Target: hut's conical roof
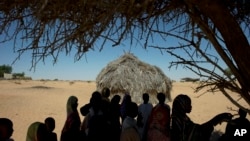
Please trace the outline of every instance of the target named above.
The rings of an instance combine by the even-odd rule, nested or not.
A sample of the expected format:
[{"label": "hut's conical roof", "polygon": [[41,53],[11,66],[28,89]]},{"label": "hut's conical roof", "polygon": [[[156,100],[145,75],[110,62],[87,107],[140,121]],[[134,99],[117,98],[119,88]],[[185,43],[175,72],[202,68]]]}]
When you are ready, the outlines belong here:
[{"label": "hut's conical roof", "polygon": [[[140,104],[142,100],[142,94],[147,93],[151,95],[151,100],[155,98],[158,92],[163,92],[168,100],[171,100],[171,96],[170,93],[172,86],[171,80],[163,73],[161,69],[155,66],[150,65],[141,61],[131,53],[127,53],[119,58],[109,63],[106,67],[101,70],[96,79],[97,86],[97,90],[101,90],[105,87],[109,88],[112,94],[123,94],[126,92],[130,93],[132,100]],[[155,100],[151,101],[155,103]]]}]

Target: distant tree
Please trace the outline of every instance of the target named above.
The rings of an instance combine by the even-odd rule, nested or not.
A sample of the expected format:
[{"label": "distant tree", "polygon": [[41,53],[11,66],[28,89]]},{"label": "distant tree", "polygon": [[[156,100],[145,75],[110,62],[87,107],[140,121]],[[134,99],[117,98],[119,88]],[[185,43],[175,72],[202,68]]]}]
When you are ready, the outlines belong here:
[{"label": "distant tree", "polygon": [[199,78],[195,78],[185,77],[186,78],[182,78],[181,81],[190,82],[196,82],[200,80]]},{"label": "distant tree", "polygon": [[[249,59],[250,53],[249,39],[250,19],[250,0],[142,0],[90,0],[44,0],[46,1],[36,0],[23,1],[15,0],[2,0],[0,3],[0,32],[3,38],[0,38],[0,43],[12,40],[22,39],[23,44],[28,44],[21,47],[14,45],[14,50],[20,53],[18,57],[29,50],[32,54],[32,64],[33,68],[39,61],[44,61],[46,57],[51,56],[56,62],[60,53],[64,52],[68,55],[71,52],[76,52],[75,59],[79,60],[84,54],[90,50],[97,49],[101,51],[109,42],[115,46],[120,44],[125,40],[129,40],[132,46],[139,43],[145,48],[150,47],[159,49],[177,58],[177,61],[173,61],[170,65],[170,67],[182,65],[207,80],[196,90],[206,87],[211,87],[210,91],[215,91],[219,90],[233,103],[239,107],[247,110],[250,105],[250,63]],[[245,108],[236,101],[228,94],[228,90],[240,95],[248,104],[248,107]],[[234,75],[238,83],[228,76],[225,71],[218,63],[222,59]],[[150,45],[156,39],[166,41],[164,46],[157,45],[157,43]],[[166,43],[173,38],[178,39],[178,45],[170,45]],[[215,50],[219,56],[214,56],[209,50],[211,49]],[[210,67],[202,66],[209,63]],[[184,56],[179,52],[185,52]]]},{"label": "distant tree", "polygon": [[11,73],[12,71],[12,67],[8,65],[1,65],[0,68],[0,77],[3,77],[4,73]]},{"label": "distant tree", "polygon": [[13,73],[13,77],[16,78],[24,78],[25,74],[24,72],[20,73]]}]

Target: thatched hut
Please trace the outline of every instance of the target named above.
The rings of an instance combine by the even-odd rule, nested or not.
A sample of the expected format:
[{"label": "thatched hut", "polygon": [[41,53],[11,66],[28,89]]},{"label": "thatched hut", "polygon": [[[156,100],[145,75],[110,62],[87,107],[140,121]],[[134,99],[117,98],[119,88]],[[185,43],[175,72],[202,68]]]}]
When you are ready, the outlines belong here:
[{"label": "thatched hut", "polygon": [[145,63],[141,61],[131,53],[127,53],[117,59],[111,62],[104,68],[101,71],[98,75],[96,79],[97,86],[97,90],[101,91],[105,87],[109,88],[112,94],[120,94],[129,93],[131,96],[133,101],[140,103],[142,102],[142,93],[146,93],[150,94],[150,98],[152,103],[156,103],[156,97],[155,95],[159,92],[163,92],[166,96],[167,100],[171,100],[171,96],[170,93],[172,86],[171,80],[166,76],[164,74],[161,69],[155,66]]}]

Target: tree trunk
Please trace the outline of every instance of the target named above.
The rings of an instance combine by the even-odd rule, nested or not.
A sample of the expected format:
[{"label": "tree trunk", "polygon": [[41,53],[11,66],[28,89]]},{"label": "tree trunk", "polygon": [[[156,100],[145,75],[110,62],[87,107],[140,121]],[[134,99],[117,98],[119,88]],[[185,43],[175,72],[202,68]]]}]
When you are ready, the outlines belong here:
[{"label": "tree trunk", "polygon": [[237,70],[236,70],[237,72],[234,71],[235,69],[231,68],[242,88],[242,92],[241,95],[246,101],[250,106],[250,93],[249,95],[250,89],[250,62],[248,57],[250,56],[250,47],[247,39],[245,35],[234,17],[231,15],[229,10],[222,1],[216,0],[186,0],[187,3],[197,6],[203,15],[211,19],[215,26],[219,31],[225,42],[226,46],[228,50],[232,56],[236,65]]}]

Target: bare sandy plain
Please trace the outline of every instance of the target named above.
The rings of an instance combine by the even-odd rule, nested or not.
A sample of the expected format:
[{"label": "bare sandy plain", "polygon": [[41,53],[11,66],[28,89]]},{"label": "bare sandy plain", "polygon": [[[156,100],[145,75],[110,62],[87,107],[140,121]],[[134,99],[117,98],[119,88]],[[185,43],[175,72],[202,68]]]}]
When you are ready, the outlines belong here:
[{"label": "bare sandy plain", "polygon": [[[88,81],[49,81],[27,80],[0,80],[0,117],[6,117],[12,120],[14,124],[14,131],[12,138],[16,141],[25,141],[27,130],[29,125],[34,122],[37,121],[43,122],[46,117],[52,117],[56,120],[56,124],[55,133],[56,131],[59,140],[60,134],[66,119],[66,103],[69,96],[74,95],[78,97],[79,108],[83,105],[89,102],[90,97],[92,93],[96,88],[96,83]],[[190,96],[192,100],[192,104],[193,108],[191,113],[189,115],[192,120],[196,123],[203,123],[209,120],[217,114],[224,112],[229,112],[233,114],[237,114],[237,109],[233,104],[229,102],[226,97],[219,92],[213,93],[208,93],[204,95],[200,96],[202,92],[198,93],[194,93],[194,88],[198,85],[190,82],[173,82],[173,88],[171,94],[173,99],[180,93],[186,94]],[[223,133],[226,127],[226,123],[222,123],[221,125],[217,125],[215,128],[216,133]],[[238,101],[245,106],[248,105],[242,100]],[[172,101],[166,104],[169,104],[172,108]],[[214,134],[213,138],[215,139],[217,134]],[[248,115],[247,119],[250,119],[250,116]],[[82,115],[80,119],[83,119]]]}]

